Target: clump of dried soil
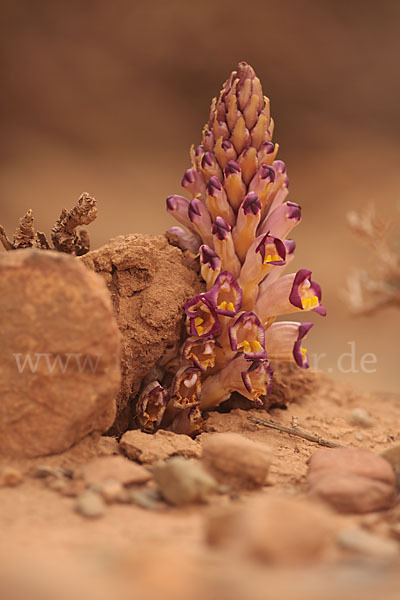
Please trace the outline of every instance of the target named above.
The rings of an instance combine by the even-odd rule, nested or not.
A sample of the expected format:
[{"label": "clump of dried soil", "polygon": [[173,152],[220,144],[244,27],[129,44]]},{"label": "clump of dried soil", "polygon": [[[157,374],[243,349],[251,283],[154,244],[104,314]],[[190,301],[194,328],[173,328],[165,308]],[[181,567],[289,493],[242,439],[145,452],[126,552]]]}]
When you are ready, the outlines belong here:
[{"label": "clump of dried soil", "polygon": [[188,262],[180,249],[169,244],[165,236],[133,234],[125,236],[119,236],[104,246],[85,255],[80,259],[87,267],[99,273],[104,279],[111,293],[115,316],[122,334],[121,351],[121,362],[122,382],[120,391],[117,397],[117,417],[112,432],[120,433],[126,430],[131,423],[134,416],[135,398],[139,391],[144,378],[151,370],[151,379],[157,379],[156,363],[171,352],[172,357],[181,338],[184,316],[183,306],[186,301],[203,290],[203,285],[197,273]]}]

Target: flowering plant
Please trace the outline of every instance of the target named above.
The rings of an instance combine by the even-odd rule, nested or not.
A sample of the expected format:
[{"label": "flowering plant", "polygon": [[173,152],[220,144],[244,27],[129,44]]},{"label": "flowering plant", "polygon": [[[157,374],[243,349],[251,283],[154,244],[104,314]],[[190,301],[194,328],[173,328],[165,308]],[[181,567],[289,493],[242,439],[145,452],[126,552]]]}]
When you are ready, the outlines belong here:
[{"label": "flowering plant", "polygon": [[[183,175],[182,186],[192,199],[175,194],[167,198],[167,211],[184,227],[173,227],[170,231],[183,249],[199,257],[201,274],[207,290],[186,302],[187,335],[179,354],[170,361],[163,381],[147,384],[137,404],[137,419],[144,430],[153,431],[160,426],[182,433],[197,433],[201,426],[201,410],[214,407],[229,398],[232,392],[238,392],[259,406],[270,389],[272,374],[269,360],[294,361],[301,368],[308,367],[307,353],[301,344],[313,324],[290,321],[277,321],[277,316],[312,310],[322,315],[326,314],[321,302],[321,288],[311,277],[311,271],[303,269],[291,274],[284,274],[294,255],[295,242],[287,237],[301,219],[301,206],[286,200],[289,184],[285,164],[276,158],[279,145],[272,142],[273,121],[270,117],[269,100],[263,94],[260,82],[251,66],[242,61],[224,84],[218,98],[212,101],[209,119],[203,130],[201,145],[191,149],[192,166]],[[173,368],[175,373],[167,379]]]}]

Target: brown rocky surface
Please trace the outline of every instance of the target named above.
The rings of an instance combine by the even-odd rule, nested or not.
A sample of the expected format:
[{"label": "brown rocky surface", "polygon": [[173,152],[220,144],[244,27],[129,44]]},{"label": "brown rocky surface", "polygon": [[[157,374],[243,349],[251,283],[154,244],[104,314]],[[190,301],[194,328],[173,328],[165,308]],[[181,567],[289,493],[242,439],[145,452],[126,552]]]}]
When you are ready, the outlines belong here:
[{"label": "brown rocky surface", "polygon": [[57,252],[23,249],[0,255],[0,310],[1,328],[0,365],[0,455],[36,457],[62,452],[89,434],[94,433],[101,434],[111,426],[115,417],[115,396],[119,388],[120,376],[118,365],[120,334],[113,315],[108,291],[100,277],[84,268],[78,260]]},{"label": "brown rocky surface", "polygon": [[265,485],[272,458],[271,453],[267,445],[249,440],[242,436],[234,433],[220,433],[204,437],[202,461],[205,467],[219,482],[228,486],[234,490],[259,488]]},{"label": "brown rocky surface", "polygon": [[101,457],[82,466],[76,470],[76,477],[82,477],[88,485],[92,484],[101,483],[110,480],[114,480],[124,485],[145,483],[151,479],[151,473],[142,466],[121,456],[109,456],[107,457]]},{"label": "brown rocky surface", "polygon": [[179,455],[188,458],[198,458],[201,454],[201,447],[198,442],[185,435],[180,435],[164,430],[158,430],[154,435],[148,434],[138,430],[132,430],[126,432],[122,437],[120,441],[121,450],[131,459],[143,463],[152,463],[159,460],[164,460],[172,456]]},{"label": "brown rocky surface", "polygon": [[237,553],[242,556],[247,556],[268,564],[303,564],[314,560],[317,556],[321,557],[332,542],[332,532],[335,528],[335,518],[320,505],[298,498],[272,497],[265,493],[250,499],[246,506],[236,510],[236,514],[231,515],[230,525],[228,528],[225,510],[220,512],[221,526],[217,515],[213,515],[211,522],[206,524],[209,540]]},{"label": "brown rocky surface", "polygon": [[390,464],[378,455],[368,450],[360,448],[324,448],[316,451],[312,456],[309,462],[309,470],[307,474],[307,480],[310,486],[310,493],[332,505],[338,510],[343,512],[366,513],[391,508],[396,500],[396,483],[394,470]]},{"label": "brown rocky surface", "polygon": [[[259,490],[209,495],[206,503],[172,507],[154,497],[154,491],[144,484],[142,497],[136,489],[134,498],[109,502],[109,489],[95,492],[103,497],[105,506],[96,498],[84,496],[77,514],[77,502],[84,489],[69,495],[48,485],[53,476],[42,479],[25,475],[19,487],[0,487],[0,589],[3,598],[21,586],[26,597],[42,599],[45,595],[69,598],[113,597],[116,593],[139,597],[177,599],[210,597],[261,600],[268,594],[276,600],[356,600],[397,599],[399,584],[399,561],[393,548],[400,545],[399,529],[400,517],[399,506],[366,515],[344,514],[316,505],[306,494],[307,461],[318,448],[316,444],[253,424],[248,418],[251,414],[289,427],[295,419],[299,427],[353,448],[363,447],[380,453],[399,444],[399,433],[395,426],[400,408],[400,398],[393,396],[389,401],[380,394],[361,395],[315,374],[314,390],[298,397],[286,410],[274,409],[268,411],[235,409],[228,413],[210,412],[206,421],[207,432],[195,440],[165,432],[153,436],[136,431],[126,433],[139,437],[134,446],[144,449],[151,439],[179,439],[195,448],[199,458],[203,441],[219,432],[234,432],[249,440],[263,444],[272,451],[272,461],[266,485]],[[94,440],[88,445],[85,439],[66,453],[49,457],[39,463],[72,470],[95,459]],[[362,430],[363,440],[355,439],[358,427],[350,426],[346,417],[356,406],[367,410],[373,420],[373,426]],[[235,543],[229,533],[248,520],[245,543],[240,550],[241,540],[237,533]],[[312,515],[322,511],[322,529],[327,532],[323,541],[315,529]],[[97,442],[98,453],[115,452],[115,439],[108,438],[107,445]],[[257,523],[285,534],[258,536]],[[361,529],[373,535],[353,537],[342,532]],[[210,537],[211,516],[217,513],[218,525],[213,525],[214,541]],[[23,474],[32,462],[19,460],[18,466]],[[228,518],[232,513],[240,517],[237,523]],[[284,539],[287,552],[283,552],[279,535]],[[290,505],[290,516],[280,507]],[[221,514],[228,516],[224,526]]]},{"label": "brown rocky surface", "polygon": [[121,357],[122,385],[117,398],[117,410],[118,416],[112,432],[120,433],[126,430],[134,414],[134,407],[132,403],[140,388],[143,379],[169,348],[173,348],[180,339],[184,316],[182,308],[184,303],[202,290],[202,283],[194,270],[190,267],[183,254],[178,248],[169,244],[165,236],[132,234],[114,238],[106,245],[83,256],[81,260],[87,267],[98,272],[104,279],[111,293],[115,315],[122,334]]}]

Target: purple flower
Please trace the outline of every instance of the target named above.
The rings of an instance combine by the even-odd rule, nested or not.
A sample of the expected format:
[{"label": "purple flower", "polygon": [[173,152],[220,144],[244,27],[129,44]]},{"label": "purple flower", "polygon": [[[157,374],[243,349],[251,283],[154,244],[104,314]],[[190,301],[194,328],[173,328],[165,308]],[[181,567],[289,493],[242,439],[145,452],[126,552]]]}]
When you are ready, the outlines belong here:
[{"label": "purple flower", "polygon": [[207,181],[206,192],[207,192],[206,199],[206,204],[210,214],[213,219],[220,217],[232,226],[236,223],[236,217],[234,212],[228,201],[225,191],[217,177],[212,177]]},{"label": "purple flower", "polygon": [[221,260],[222,269],[231,272],[236,277],[238,276],[241,266],[240,262],[236,254],[230,226],[223,218],[217,217],[214,222],[212,228],[212,232],[214,240],[214,248]]},{"label": "purple flower", "polygon": [[195,254],[199,251],[199,247],[201,243],[200,237],[196,234],[190,233],[186,231],[180,227],[175,226],[167,230],[169,242],[176,245],[183,250],[187,250]]},{"label": "purple flower", "polygon": [[234,276],[229,271],[223,271],[218,276],[213,286],[205,295],[210,301],[218,314],[229,316],[234,316],[239,310],[241,306],[242,296],[242,292]]},{"label": "purple flower", "polygon": [[244,261],[248,250],[256,236],[256,232],[261,216],[261,204],[259,198],[254,192],[250,192],[243,201],[238,212],[237,223],[233,230],[232,235],[235,247],[235,251],[241,262]]},{"label": "purple flower", "polygon": [[206,245],[213,246],[213,240],[211,231],[212,225],[211,217],[204,203],[199,198],[193,198],[189,204],[188,209],[188,216],[193,227]]},{"label": "purple flower", "polygon": [[224,187],[230,204],[234,211],[236,212],[243,200],[246,193],[246,187],[242,179],[240,166],[234,161],[229,161],[224,170]]},{"label": "purple flower", "polygon": [[214,351],[215,345],[215,341],[212,337],[206,338],[190,337],[185,340],[182,350],[182,357],[187,360],[192,361],[195,367],[203,371],[213,367],[215,363],[215,355]]},{"label": "purple flower", "polygon": [[190,321],[189,322],[190,335],[204,338],[219,334],[221,327],[217,315],[215,306],[205,294],[199,294],[194,297],[184,305],[185,311]]},{"label": "purple flower", "polygon": [[201,389],[200,370],[194,367],[182,367],[177,372],[171,385],[171,402],[173,407],[180,409],[186,408],[197,405]]},{"label": "purple flower", "polygon": [[207,288],[210,289],[214,283],[221,270],[221,260],[216,252],[207,245],[201,245],[200,248],[200,255],[201,275],[204,280],[207,284]]},{"label": "purple flower", "polygon": [[136,419],[144,431],[151,432],[153,433],[160,425],[164,415],[169,399],[168,391],[160,385],[158,381],[154,381],[145,387],[140,396],[136,406]]},{"label": "purple flower", "polygon": [[266,359],[267,355],[265,348],[265,333],[264,328],[260,320],[256,314],[251,312],[243,312],[236,320],[234,324],[229,327],[229,334],[231,349],[235,352],[243,352],[245,357],[251,359]]},{"label": "purple flower", "polygon": [[270,366],[267,360],[261,360],[249,361],[241,352],[220,370],[215,375],[211,375],[205,378],[202,387],[200,398],[200,408],[205,409],[214,407],[230,397],[231,393],[235,391],[252,401],[257,405],[262,405],[264,396],[269,393],[271,381],[272,373]]},{"label": "purple flower", "polygon": [[259,236],[264,233],[269,233],[283,240],[290,232],[301,220],[301,207],[297,204],[291,202],[287,202],[276,207],[264,220],[260,225],[257,232]]},{"label": "purple flower", "polygon": [[185,173],[182,180],[181,185],[194,197],[198,195],[204,196],[205,192],[205,182],[201,174],[194,169],[188,169]]},{"label": "purple flower", "polygon": [[305,323],[289,321],[288,322],[280,321],[272,324],[266,331],[266,346],[269,358],[272,360],[289,361],[294,360],[302,368],[308,368],[309,364],[306,350],[302,346],[302,342],[305,337],[313,326],[313,323]]},{"label": "purple flower", "polygon": [[321,306],[321,287],[315,282],[311,281],[311,271],[302,269],[296,273],[282,276],[276,281],[267,287],[264,294],[258,296],[255,306],[255,311],[264,323],[271,317],[293,313],[299,310],[312,310],[325,317],[326,312],[325,308]]}]

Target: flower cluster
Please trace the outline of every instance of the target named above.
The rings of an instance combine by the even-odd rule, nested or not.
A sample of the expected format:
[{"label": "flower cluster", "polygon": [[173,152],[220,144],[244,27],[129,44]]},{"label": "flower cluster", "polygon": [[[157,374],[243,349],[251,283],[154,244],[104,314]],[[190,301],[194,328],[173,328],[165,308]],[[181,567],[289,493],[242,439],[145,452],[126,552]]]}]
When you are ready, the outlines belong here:
[{"label": "flower cluster", "polygon": [[207,289],[186,303],[187,337],[180,351],[179,360],[171,361],[178,368],[168,388],[158,382],[151,383],[143,390],[137,408],[138,421],[145,430],[153,431],[161,425],[178,432],[196,433],[201,423],[201,410],[217,406],[236,391],[260,406],[269,390],[272,376],[270,360],[294,361],[303,369],[308,366],[307,354],[301,343],[313,324],[290,321],[276,321],[278,316],[313,310],[324,316],[320,286],[311,279],[311,272],[304,269],[292,274],[284,274],[294,255],[295,242],[287,237],[301,219],[301,206],[286,200],[289,185],[285,164],[276,158],[279,145],[272,142],[273,121],[270,117],[268,98],[264,97],[260,82],[251,66],[241,62],[223,86],[218,99],[213,99],[209,120],[203,129],[202,143],[191,151],[192,167],[185,172],[181,185],[192,199],[177,195],[167,197],[167,210],[184,228],[174,227],[170,230],[183,248],[199,257],[201,274]]}]

